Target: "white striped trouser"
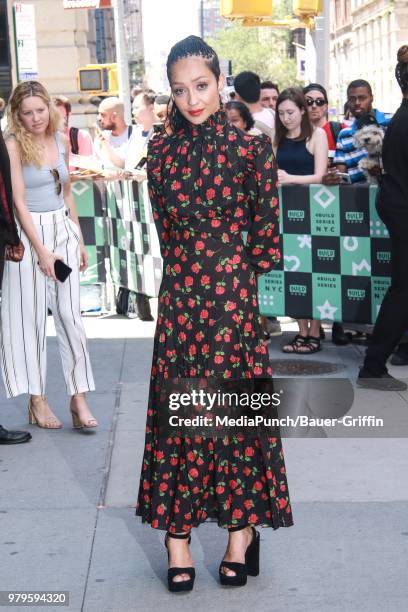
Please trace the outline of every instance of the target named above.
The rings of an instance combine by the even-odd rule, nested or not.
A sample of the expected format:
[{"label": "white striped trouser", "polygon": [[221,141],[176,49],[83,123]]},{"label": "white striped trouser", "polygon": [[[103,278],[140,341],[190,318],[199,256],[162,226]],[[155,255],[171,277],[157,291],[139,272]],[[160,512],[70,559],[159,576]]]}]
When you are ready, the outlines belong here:
[{"label": "white striped trouser", "polygon": [[38,265],[38,256],[21,227],[18,226],[21,239],[25,247],[24,259],[18,263],[6,261],[2,287],[1,314],[1,366],[7,397],[13,397],[23,393],[34,395],[44,395],[46,382],[46,331],[48,306],[52,310],[68,395],[94,390],[94,383],[84,327],[81,319],[79,281],[79,243],[78,228],[70,218],[67,209],[64,207],[55,211],[40,213],[31,213],[34,224],[43,243],[47,249],[62,256],[66,264],[72,268],[72,272],[64,283],[56,282],[43,274]]}]

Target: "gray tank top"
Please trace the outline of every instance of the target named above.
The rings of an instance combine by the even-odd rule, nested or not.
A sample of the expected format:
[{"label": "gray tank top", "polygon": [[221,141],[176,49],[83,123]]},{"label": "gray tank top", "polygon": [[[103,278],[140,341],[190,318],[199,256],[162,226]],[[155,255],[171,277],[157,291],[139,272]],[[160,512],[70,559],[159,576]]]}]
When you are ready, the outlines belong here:
[{"label": "gray tank top", "polygon": [[38,167],[34,165],[23,165],[22,168],[25,188],[26,202],[28,209],[32,212],[47,212],[59,209],[64,206],[63,190],[69,176],[64,156],[65,152],[65,148],[59,133],[55,136],[59,154],[55,168],[58,172],[61,185],[61,191],[59,195],[57,193],[57,182],[53,175],[49,166]]}]

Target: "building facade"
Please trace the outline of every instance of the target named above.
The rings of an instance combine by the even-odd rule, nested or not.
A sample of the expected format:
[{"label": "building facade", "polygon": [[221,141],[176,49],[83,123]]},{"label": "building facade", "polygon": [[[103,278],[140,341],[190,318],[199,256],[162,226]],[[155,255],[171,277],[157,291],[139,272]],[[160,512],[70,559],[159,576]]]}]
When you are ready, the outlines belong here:
[{"label": "building facade", "polygon": [[394,112],[400,103],[401,93],[394,76],[397,51],[400,46],[408,42],[408,3],[404,0],[335,0],[331,2],[330,81],[330,102],[341,112],[346,98],[347,84],[354,79],[363,78],[371,83],[374,94],[374,105],[385,112]]},{"label": "building facade", "polygon": [[199,8],[200,14],[200,34],[202,38],[207,39],[214,38],[218,31],[225,29],[228,24],[225,19],[221,16],[220,7],[220,0],[200,0],[200,4]]},{"label": "building facade", "polygon": [[129,64],[129,73],[132,86],[133,85],[141,82],[145,71],[144,58],[143,30],[142,23],[142,0],[124,0],[124,29],[126,41],[126,45]]}]

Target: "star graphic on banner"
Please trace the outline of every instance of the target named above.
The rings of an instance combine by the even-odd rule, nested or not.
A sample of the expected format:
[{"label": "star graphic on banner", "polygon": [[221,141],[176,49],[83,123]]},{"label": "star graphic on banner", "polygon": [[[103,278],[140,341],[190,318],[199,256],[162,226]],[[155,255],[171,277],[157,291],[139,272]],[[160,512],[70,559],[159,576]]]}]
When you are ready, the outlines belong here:
[{"label": "star graphic on banner", "polygon": [[297,239],[299,244],[299,248],[304,248],[305,246],[311,249],[311,236],[307,235],[302,235],[304,236],[297,236]]},{"label": "star graphic on banner", "polygon": [[338,308],[331,305],[327,299],[326,299],[325,303],[321,306],[316,306],[317,310],[319,310],[320,314],[320,319],[327,319],[334,320],[334,314],[338,309]]}]

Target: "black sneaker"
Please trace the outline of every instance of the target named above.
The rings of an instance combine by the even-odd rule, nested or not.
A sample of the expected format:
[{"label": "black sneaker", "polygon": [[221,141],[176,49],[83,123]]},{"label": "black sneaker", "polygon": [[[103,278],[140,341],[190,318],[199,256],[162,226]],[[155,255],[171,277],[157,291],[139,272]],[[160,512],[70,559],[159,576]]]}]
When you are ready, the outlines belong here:
[{"label": "black sneaker", "polygon": [[393,354],[390,359],[390,364],[397,366],[404,366],[408,365],[408,343],[404,343],[399,345],[395,352]]},{"label": "black sneaker", "polygon": [[361,368],[356,382],[358,387],[362,388],[386,391],[404,391],[408,388],[407,384],[391,376],[388,372],[384,372],[383,374],[376,376]]},{"label": "black sneaker", "polygon": [[351,338],[349,334],[345,333],[342,325],[338,323],[333,323],[332,330],[332,343],[338,346],[344,346],[350,344]]}]

